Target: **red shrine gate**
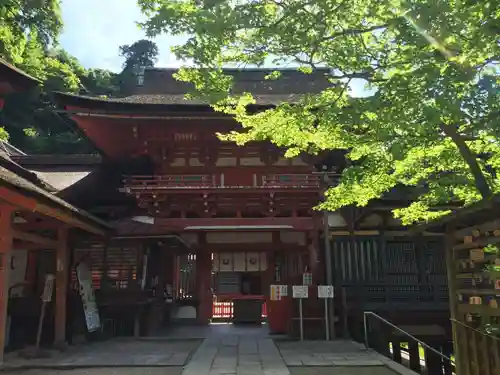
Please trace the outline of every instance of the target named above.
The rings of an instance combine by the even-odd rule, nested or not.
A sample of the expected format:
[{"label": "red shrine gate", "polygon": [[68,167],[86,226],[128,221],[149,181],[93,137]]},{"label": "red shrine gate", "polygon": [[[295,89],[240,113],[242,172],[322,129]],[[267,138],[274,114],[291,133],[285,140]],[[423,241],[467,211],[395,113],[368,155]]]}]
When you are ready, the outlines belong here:
[{"label": "red shrine gate", "polygon": [[[231,117],[213,112],[209,106],[188,104],[140,104],[80,97],[58,94],[58,99],[88,138],[105,156],[109,163],[121,163],[124,167],[120,194],[135,200],[135,206],[128,210],[129,216],[120,218],[116,223],[117,234],[121,239],[134,238],[152,239],[169,234],[179,234],[189,246],[188,252],[196,255],[195,270],[191,272],[190,293],[197,301],[197,321],[207,323],[213,314],[213,301],[228,302],[245,299],[265,300],[269,294],[269,285],[277,282],[288,283],[297,282],[307,266],[317,283],[323,272],[318,273],[318,242],[321,220],[312,209],[321,198],[323,176],[315,171],[314,161],[311,157],[284,158],[282,151],[267,143],[253,143],[242,147],[221,142],[215,133],[233,131],[238,125]],[[147,159],[141,170],[126,170],[127,163]],[[178,298],[185,294],[174,275],[174,293]],[[173,274],[180,275],[178,261]],[[256,110],[270,108],[265,105],[251,109]]]},{"label": "red shrine gate", "polygon": [[[204,237],[208,247],[214,249],[221,245],[221,251],[211,253],[212,262],[211,283],[211,291],[213,300],[211,318],[215,320],[228,320],[234,318],[234,301],[251,300],[262,302],[261,317],[267,317],[267,298],[270,284],[284,280],[289,280],[302,274],[303,268],[303,257],[305,253],[305,233],[295,232],[237,232],[208,232]],[[179,264],[174,283],[174,293],[181,298],[189,299],[196,294],[196,253],[177,257],[176,264]],[[282,245],[288,246],[287,251],[280,251],[279,245],[273,250],[273,237],[280,234]],[[235,251],[230,250],[231,245]],[[248,251],[241,250],[246,248]]]}]

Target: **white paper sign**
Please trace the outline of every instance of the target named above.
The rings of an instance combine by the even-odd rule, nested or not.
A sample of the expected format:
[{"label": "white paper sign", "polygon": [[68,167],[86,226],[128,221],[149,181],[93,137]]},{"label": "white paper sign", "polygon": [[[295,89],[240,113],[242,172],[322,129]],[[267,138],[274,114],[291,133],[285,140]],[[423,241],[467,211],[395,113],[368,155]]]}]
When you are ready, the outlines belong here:
[{"label": "white paper sign", "polygon": [[307,272],[303,274],[303,285],[312,285],[312,273],[307,273]]},{"label": "white paper sign", "polygon": [[288,296],[288,285],[279,285],[280,293],[281,296],[284,297]]},{"label": "white paper sign", "polygon": [[331,285],[318,285],[318,298],[334,298],[334,287]]},{"label": "white paper sign", "polygon": [[42,294],[41,298],[43,302],[50,302],[52,301],[53,289],[54,289],[55,277],[53,274],[47,274],[45,278],[45,282],[43,294]]},{"label": "white paper sign", "polygon": [[220,261],[219,266],[219,272],[233,272],[234,268],[233,267],[233,254],[231,253],[220,253],[219,256]]},{"label": "white paper sign", "polygon": [[234,255],[234,271],[237,272],[245,272],[246,270],[246,254],[243,252],[235,252]]},{"label": "white paper sign", "polygon": [[246,254],[246,271],[251,272],[258,272],[260,269],[260,257],[259,253],[256,253],[250,252]]},{"label": "white paper sign", "polygon": [[282,297],[286,297],[288,294],[288,286],[286,285],[271,285],[270,288],[270,299],[274,301],[283,299],[282,298]]},{"label": "white paper sign", "polygon": [[306,285],[294,285],[293,288],[293,298],[300,299],[308,298],[308,286]]},{"label": "white paper sign", "polygon": [[100,329],[100,322],[99,313],[92,284],[92,275],[90,271],[85,263],[80,263],[76,270],[79,284],[80,294],[83,306],[87,329],[90,332],[96,331]]}]

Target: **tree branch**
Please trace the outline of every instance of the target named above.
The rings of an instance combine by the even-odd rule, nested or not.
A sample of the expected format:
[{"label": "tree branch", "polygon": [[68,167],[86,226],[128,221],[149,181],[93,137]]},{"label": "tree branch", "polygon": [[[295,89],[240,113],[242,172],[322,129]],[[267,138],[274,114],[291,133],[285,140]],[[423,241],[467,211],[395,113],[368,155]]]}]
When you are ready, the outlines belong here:
[{"label": "tree branch", "polygon": [[348,29],[338,32],[329,35],[319,40],[323,42],[331,40],[332,39],[343,36],[353,36],[358,35],[377,30],[387,28],[389,24],[385,24],[381,25],[378,25],[374,26],[364,29]]},{"label": "tree branch", "polygon": [[470,149],[467,145],[464,139],[458,132],[455,126],[451,125],[441,124],[440,127],[443,132],[454,142],[460,153],[463,158],[468,165],[474,179],[476,187],[483,199],[487,199],[492,196],[492,192],[490,187],[478,163],[476,157],[472,153]]}]

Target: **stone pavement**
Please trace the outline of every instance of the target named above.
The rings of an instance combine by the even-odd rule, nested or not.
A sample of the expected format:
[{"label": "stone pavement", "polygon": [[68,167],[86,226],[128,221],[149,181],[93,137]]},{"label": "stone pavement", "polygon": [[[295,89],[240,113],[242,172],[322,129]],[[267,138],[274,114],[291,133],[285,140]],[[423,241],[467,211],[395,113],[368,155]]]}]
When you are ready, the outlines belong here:
[{"label": "stone pavement", "polygon": [[63,375],[61,369],[65,369],[64,374],[73,375],[380,375],[415,374],[354,342],[345,340],[329,341],[292,341],[283,337],[271,338],[265,325],[259,327],[235,326],[225,324],[206,327],[180,326],[172,330],[167,336],[147,338],[139,340],[127,339],[118,339],[77,347],[66,352],[54,354],[51,358],[26,360],[15,356],[7,355],[5,367],[13,369],[26,368],[15,373],[21,375]]},{"label": "stone pavement", "polygon": [[351,341],[343,340],[338,340],[334,341],[306,341],[302,342],[298,341],[277,341],[278,348],[287,366],[358,366],[362,367],[367,366],[383,366],[385,365],[378,354],[372,351],[368,350],[360,344]]},{"label": "stone pavement", "polygon": [[272,339],[268,338],[237,336],[229,336],[227,337],[213,337],[206,339],[193,356],[191,360],[182,373],[182,375],[289,375],[290,373],[279,352]]},{"label": "stone pavement", "polygon": [[103,342],[94,342],[72,348],[65,352],[55,351],[50,352],[50,357],[46,358],[26,359],[15,353],[6,354],[5,358],[4,367],[8,369],[23,368],[50,368],[54,369],[96,367],[162,367],[175,366],[180,367],[184,366],[200,344],[202,340],[177,340],[171,341],[161,340],[147,341],[128,339],[115,339]]},{"label": "stone pavement", "polygon": [[17,370],[11,371],[0,372],[0,374],[13,375],[181,375],[182,367],[177,367],[133,368],[118,368],[95,368],[64,370],[42,369],[25,370],[21,371]]},{"label": "stone pavement", "polygon": [[224,328],[214,329],[209,337],[205,339],[184,369],[181,375],[356,375],[387,375],[408,374],[408,372],[395,372],[393,366],[388,366],[388,360],[369,350],[365,349],[363,345],[348,340],[329,341],[305,341],[301,342],[280,339],[274,340],[270,338],[264,330],[253,329],[249,327],[234,327],[228,326]]}]

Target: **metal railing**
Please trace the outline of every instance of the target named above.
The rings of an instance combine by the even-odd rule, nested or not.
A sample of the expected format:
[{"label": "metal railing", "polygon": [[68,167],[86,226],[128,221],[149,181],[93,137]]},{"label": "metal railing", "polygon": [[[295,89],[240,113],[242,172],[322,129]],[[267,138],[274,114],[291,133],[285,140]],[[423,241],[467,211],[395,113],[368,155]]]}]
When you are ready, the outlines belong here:
[{"label": "metal railing", "polygon": [[[435,374],[444,375],[453,374],[455,366],[454,360],[416,337],[375,313],[370,311],[365,311],[363,316],[364,332],[364,343],[367,348],[375,349],[380,353],[401,364],[405,365],[405,362],[409,362],[409,368],[414,371],[421,374]],[[410,339],[412,343],[417,345],[417,349],[416,354],[418,358],[411,358],[412,353],[408,350],[407,354],[408,358],[403,358],[395,353],[401,353],[401,339],[393,340],[389,337],[386,337],[387,341],[381,340],[381,348],[374,348],[370,343],[370,326],[368,320],[369,317],[373,317],[379,322],[401,334],[404,337]],[[431,362],[423,359],[432,354],[438,361]],[[423,357],[420,354],[420,347],[424,353]],[[410,341],[408,341],[408,349],[410,348]],[[384,335],[378,334],[379,338]],[[388,345],[391,344],[392,348]]]}]

